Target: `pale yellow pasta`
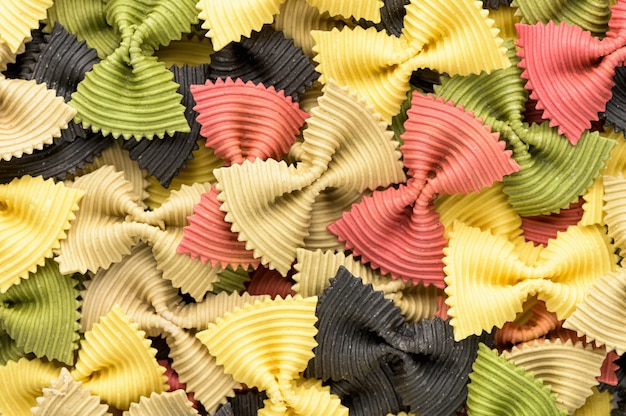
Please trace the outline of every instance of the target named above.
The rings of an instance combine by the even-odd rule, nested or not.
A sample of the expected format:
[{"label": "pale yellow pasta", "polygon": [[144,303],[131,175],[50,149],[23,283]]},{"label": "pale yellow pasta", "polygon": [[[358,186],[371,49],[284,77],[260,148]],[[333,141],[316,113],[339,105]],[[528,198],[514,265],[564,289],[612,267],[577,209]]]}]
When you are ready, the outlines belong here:
[{"label": "pale yellow pasta", "polygon": [[94,394],[99,396],[106,402],[119,409],[128,409],[131,403],[139,400],[141,396],[149,395],[153,392],[167,391],[167,378],[164,374],[165,369],[156,362],[156,350],[151,347],[151,342],[146,338],[145,332],[138,330],[138,325],[134,323],[116,306],[86,333],[79,352],[75,368],[71,372],[73,378],[80,382]]},{"label": "pale yellow pasta", "polygon": [[4,366],[0,366],[0,399],[0,414],[7,416],[20,416],[31,414],[30,409],[37,405],[37,397],[41,396],[44,388],[49,387],[51,383],[57,378],[61,369],[50,362],[44,362],[38,359],[30,360],[26,358],[21,358],[18,362],[10,361]]},{"label": "pale yellow pasta", "polygon": [[0,292],[4,293],[14,284],[18,283],[23,278],[27,278],[29,273],[35,273],[38,265],[43,266],[46,258],[52,257],[53,251],[59,247],[59,241],[66,237],[66,232],[71,226],[83,195],[82,191],[69,189],[61,183],[57,184],[51,179],[45,180],[41,177],[26,176],[15,179],[8,184],[0,185],[0,252]]},{"label": "pale yellow pasta", "polygon": [[[8,160],[14,157],[18,158],[25,154],[30,154],[36,149],[42,149],[44,145],[53,143],[53,138],[61,136],[61,129],[67,128],[68,122],[76,115],[76,110],[65,103],[62,97],[57,97],[54,91],[47,89],[45,84],[39,84],[34,80],[8,79],[0,75],[0,159]],[[45,111],[40,110],[45,107]]]},{"label": "pale yellow pasta", "polygon": [[617,176],[613,176],[603,175],[602,179],[605,191],[604,196],[605,205],[604,207],[605,217],[604,221],[608,227],[608,233],[610,237],[614,239],[614,243],[618,248],[622,249],[626,248],[626,180],[620,172]]},{"label": "pale yellow pasta", "polygon": [[626,337],[623,330],[623,323],[626,318],[626,270],[620,268],[614,272],[598,278],[581,303],[578,304],[573,314],[565,320],[563,326],[568,329],[575,330],[581,336],[585,336],[588,341],[595,341],[598,346],[604,346],[608,351],[614,350],[621,356],[626,350]]},{"label": "pale yellow pasta", "polygon": [[12,52],[16,53],[25,39],[29,38],[31,29],[36,29],[39,25],[39,21],[45,19],[47,15],[47,9],[53,5],[53,0],[35,0],[26,2],[19,0],[3,0],[0,4],[0,42],[6,43]]},{"label": "pale yellow pasta", "polygon": [[533,345],[523,344],[515,347],[510,351],[504,351],[503,356],[529,372],[534,372],[535,377],[541,379],[545,385],[551,385],[551,391],[557,394],[556,403],[557,407],[566,410],[570,415],[583,405],[588,397],[592,395],[592,388],[598,384],[596,377],[600,375],[600,369],[606,356],[606,351],[601,349],[594,349],[591,345],[583,346],[581,341],[574,345],[570,339],[563,343],[559,339],[551,341],[535,341]]},{"label": "pale yellow pasta", "polygon": [[[489,19],[487,10],[482,9],[482,4],[471,0],[448,1],[416,0],[407,5],[402,35],[398,38],[379,32],[374,28],[364,29],[360,28],[326,31],[313,31],[312,35],[315,40],[314,50],[317,54],[314,59],[319,64],[317,68],[321,75],[320,80],[326,83],[331,79],[348,86],[373,105],[386,122],[390,123],[393,116],[398,113],[409,89],[409,80],[414,70],[421,68],[429,68],[452,75],[465,75],[505,68],[510,66],[501,38],[497,37],[498,29],[493,27],[493,20]],[[480,56],[480,60],[474,58]]]},{"label": "pale yellow pasta", "polygon": [[70,184],[74,188],[83,190],[86,194],[75,222],[76,226],[61,245],[57,259],[62,273],[96,271],[101,268],[108,268],[111,264],[121,261],[124,256],[130,254],[132,247],[141,241],[151,245],[153,255],[164,278],[171,281],[173,285],[196,298],[201,298],[218,278],[219,269],[183,254],[177,253],[177,247],[183,237],[183,228],[188,225],[187,217],[193,214],[194,207],[200,200],[202,194],[210,190],[210,184],[195,183],[190,186],[183,185],[180,190],[171,192],[169,197],[162,206],[154,210],[145,210],[140,203],[139,196],[135,194],[131,183],[124,179],[123,173],[117,171],[111,166],[104,166],[94,171],[80,177]]},{"label": "pale yellow pasta", "polygon": [[190,415],[198,415],[198,412],[192,406],[192,402],[188,400],[186,391],[179,389],[172,392],[164,392],[159,394],[153,393],[148,397],[142,397],[138,403],[132,403],[128,411],[123,412],[123,416],[142,416],[146,415],[155,416],[164,416],[175,415],[179,416]]},{"label": "pale yellow pasta", "polygon": [[50,415],[61,416],[89,415],[92,416],[113,416],[108,411],[108,406],[101,403],[98,396],[91,395],[89,390],[82,387],[81,383],[74,380],[71,376],[69,370],[62,368],[59,377],[51,383],[49,387],[43,389],[43,395],[37,398],[37,406],[31,409],[33,416],[46,416]]}]

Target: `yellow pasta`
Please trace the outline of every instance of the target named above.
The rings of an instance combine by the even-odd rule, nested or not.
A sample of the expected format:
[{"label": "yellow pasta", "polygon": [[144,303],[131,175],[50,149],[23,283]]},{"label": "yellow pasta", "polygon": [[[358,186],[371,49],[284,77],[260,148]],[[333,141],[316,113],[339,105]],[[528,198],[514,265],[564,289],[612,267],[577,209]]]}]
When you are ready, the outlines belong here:
[{"label": "yellow pasta", "polygon": [[188,415],[198,415],[198,412],[192,406],[192,402],[188,400],[186,392],[180,389],[172,392],[166,392],[159,394],[153,393],[148,397],[142,397],[138,403],[131,404],[129,410],[122,415],[127,416],[141,416],[145,415],[156,416],[164,416],[175,415],[179,416]]},{"label": "yellow pasta", "polygon": [[167,379],[164,374],[165,369],[158,364],[155,357],[157,351],[150,346],[150,342],[145,336],[145,332],[139,330],[122,311],[119,307],[115,307],[87,332],[81,346],[75,368],[71,372],[73,378],[80,382],[94,394],[99,396],[106,402],[120,409],[128,409],[131,403],[139,400],[141,396],[148,395],[152,392],[161,392],[167,390]]},{"label": "yellow pasta", "polygon": [[44,388],[49,387],[51,383],[59,376],[60,369],[50,362],[44,362],[38,359],[32,360],[26,358],[22,358],[18,361],[9,361],[6,366],[0,366],[0,390],[3,392],[0,395],[0,414],[7,416],[22,416],[26,414],[31,414],[30,409],[38,404],[36,398],[42,395]]},{"label": "yellow pasta", "polygon": [[79,207],[78,203],[84,194],[82,191],[69,189],[62,184],[55,184],[52,179],[45,180],[41,177],[24,176],[5,185],[0,185],[0,242],[0,292],[5,293],[10,286],[19,282],[21,278],[27,278],[29,272],[34,273],[39,265],[43,266],[45,258],[52,257],[53,250],[59,248],[59,241],[66,237],[65,232],[69,229]]},{"label": "yellow pasta", "polygon": [[30,30],[38,27],[39,21],[45,19],[47,15],[45,11],[53,5],[53,0],[35,0],[26,2],[19,0],[5,0],[0,3],[0,42],[7,44],[12,52],[16,53],[22,44],[24,40],[30,37]]}]

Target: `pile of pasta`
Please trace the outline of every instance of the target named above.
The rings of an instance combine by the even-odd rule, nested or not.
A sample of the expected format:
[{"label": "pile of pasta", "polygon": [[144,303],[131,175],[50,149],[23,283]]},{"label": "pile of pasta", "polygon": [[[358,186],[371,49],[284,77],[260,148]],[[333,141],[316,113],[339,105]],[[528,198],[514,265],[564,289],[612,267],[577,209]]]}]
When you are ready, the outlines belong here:
[{"label": "pile of pasta", "polygon": [[4,0],[0,6],[0,385],[0,414],[179,415],[604,415],[624,413],[626,396],[622,356],[626,349],[626,280],[621,253],[626,244],[626,71],[626,1],[332,0],[34,0]]}]

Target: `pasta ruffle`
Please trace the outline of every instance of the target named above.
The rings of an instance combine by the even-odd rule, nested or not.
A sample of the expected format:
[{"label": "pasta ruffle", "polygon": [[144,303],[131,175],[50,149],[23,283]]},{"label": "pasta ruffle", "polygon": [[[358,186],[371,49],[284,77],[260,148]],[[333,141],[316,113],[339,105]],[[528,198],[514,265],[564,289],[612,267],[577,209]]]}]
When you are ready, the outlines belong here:
[{"label": "pasta ruffle", "polygon": [[568,413],[556,407],[556,394],[552,393],[549,386],[545,385],[521,367],[515,365],[484,345],[480,345],[477,358],[472,367],[472,371],[469,376],[471,380],[468,386],[469,390],[467,404],[469,414],[476,415],[511,414],[523,416],[529,415],[564,416]]},{"label": "pasta ruffle", "polygon": [[167,390],[166,378],[164,374],[165,368],[159,366],[155,358],[156,350],[150,347],[150,342],[145,337],[145,332],[139,330],[122,311],[119,307],[115,307],[105,316],[101,317],[100,321],[93,326],[91,330],[85,333],[85,338],[82,342],[75,368],[71,372],[72,377],[109,404],[120,409],[128,409],[131,403],[139,400],[141,396],[146,396],[153,392],[162,392]]},{"label": "pasta ruffle", "polygon": [[528,94],[524,87],[524,81],[521,77],[522,69],[517,66],[519,62],[512,41],[506,41],[507,53],[513,65],[507,69],[494,71],[489,74],[471,75],[463,77],[442,78],[442,85],[435,88],[436,94],[463,106],[467,111],[471,110],[504,139],[512,151],[512,157],[520,166],[519,171],[503,177],[504,191],[509,197],[509,202],[521,216],[534,216],[553,213],[567,207],[585,193],[605,165],[615,141],[595,133],[584,132],[576,147],[572,145],[553,128],[546,123],[530,125],[524,122],[525,106],[528,102]]},{"label": "pasta ruffle", "polygon": [[595,341],[596,345],[603,346],[609,351],[615,350],[621,356],[626,350],[626,338],[620,328],[624,317],[624,307],[626,303],[626,272],[622,267],[618,270],[601,277],[595,281],[594,285],[588,292],[583,301],[578,304],[575,311],[565,320],[563,327],[577,332],[579,336],[584,336],[589,341]]},{"label": "pasta ruffle", "polygon": [[421,414],[453,414],[462,407],[466,397],[468,376],[480,340],[487,342],[489,337],[472,337],[460,342],[453,342],[452,329],[447,322],[437,318],[431,321],[409,324],[390,300],[385,299],[383,293],[372,289],[371,284],[365,284],[342,267],[327,289],[320,296],[316,312],[318,319],[317,346],[314,350],[315,355],[309,362],[304,376],[322,378],[350,409],[351,414],[362,415],[395,413],[406,409]]},{"label": "pasta ruffle", "polygon": [[[14,157],[20,158],[24,153],[30,154],[36,149],[42,149],[44,145],[53,143],[53,138],[61,136],[61,130],[67,127],[69,121],[75,116],[76,111],[65,103],[61,97],[56,97],[54,91],[47,89],[45,85],[38,84],[33,80],[7,79],[0,75],[0,159],[8,160]],[[46,111],[42,112],[43,107]]]},{"label": "pasta ruffle", "polygon": [[5,243],[0,250],[0,293],[4,293],[13,285],[19,283],[20,279],[27,278],[29,272],[34,273],[38,265],[43,266],[46,258],[52,257],[53,250],[59,248],[59,241],[66,238],[66,232],[70,227],[70,222],[75,218],[74,214],[83,195],[83,191],[70,189],[61,184],[56,184],[52,181],[37,177],[24,176],[5,185],[0,185],[0,229]]},{"label": "pasta ruffle", "polygon": [[191,85],[205,82],[208,71],[208,64],[193,66],[184,65],[180,67],[174,66],[169,69],[174,75],[174,82],[179,85],[177,92],[183,97],[181,103],[185,108],[184,116],[190,127],[190,132],[177,132],[172,135],[167,135],[159,140],[130,140],[124,142],[123,147],[129,151],[130,158],[138,161],[140,167],[147,170],[149,175],[154,176],[162,186],[169,187],[172,180],[193,156],[192,151],[198,147],[197,141],[200,137],[200,125],[196,120],[198,113],[193,109],[194,101],[189,89]]},{"label": "pasta ruffle", "polygon": [[573,226],[553,240],[532,260],[515,244],[502,237],[493,235],[489,232],[457,222],[454,226],[448,246],[445,250],[446,293],[448,297],[446,302],[450,307],[451,324],[455,329],[455,339],[462,339],[469,334],[478,334],[484,330],[490,331],[494,326],[501,327],[504,323],[515,319],[516,314],[522,310],[525,299],[530,295],[538,294],[538,298],[545,301],[548,310],[556,312],[558,319],[565,319],[573,313],[577,304],[581,302],[596,279],[615,270],[616,259],[613,247],[601,226]]},{"label": "pasta ruffle", "polygon": [[397,146],[390,138],[377,114],[354,94],[332,82],[327,85],[323,96],[307,121],[301,152],[301,158],[295,166],[273,160],[249,162],[216,170],[218,199],[223,202],[221,209],[227,212],[226,220],[232,224],[231,230],[239,233],[239,239],[247,242],[246,248],[254,250],[254,256],[262,258],[260,262],[286,275],[296,255],[296,249],[303,247],[305,238],[309,235],[311,213],[318,195],[328,188],[339,188],[343,190],[360,192],[403,181],[404,175]]},{"label": "pasta ruffle", "polygon": [[[495,36],[496,30],[492,28],[493,21],[489,19],[479,3],[468,1],[445,2],[441,1],[412,1],[407,7],[401,38],[391,37],[373,28],[367,29],[360,28],[311,32],[316,42],[314,49],[322,83],[331,79],[348,86],[370,102],[388,123],[399,110],[409,88],[409,80],[413,71],[419,68],[429,68],[448,73],[464,75],[508,67],[510,63],[501,45],[502,40]],[[464,16],[464,26],[460,25],[452,16]],[[425,24],[424,16],[428,16],[429,24]],[[472,59],[476,56],[481,56],[481,60]]]},{"label": "pasta ruffle", "polygon": [[81,303],[77,300],[78,291],[74,286],[78,283],[69,276],[59,274],[58,266],[53,260],[48,259],[43,267],[20,284],[11,286],[5,293],[0,294],[0,326],[15,342],[16,347],[25,353],[33,353],[39,358],[54,359],[69,365],[73,364],[75,351],[78,347],[78,320],[80,316],[78,310]]},{"label": "pasta ruffle", "polygon": [[234,80],[228,78],[224,81],[219,79],[214,83],[209,81],[204,85],[192,85],[191,89],[196,105],[195,110],[199,112],[198,121],[202,126],[200,132],[206,139],[206,146],[213,148],[215,154],[224,160],[226,165],[241,164],[245,160],[265,159],[269,158],[280,159],[282,155],[287,153],[308,116],[290,97],[285,97],[283,90],[278,92],[272,87],[268,88],[261,84],[256,85],[250,81],[245,83],[240,79]]},{"label": "pasta ruffle", "polygon": [[131,404],[129,409],[123,416],[140,416],[144,415],[159,416],[166,416],[175,414],[180,416],[187,415],[199,415],[198,411],[192,407],[192,402],[188,400],[185,391],[180,389],[172,392],[165,392],[158,394],[153,392],[149,397],[141,397],[138,403]]},{"label": "pasta ruffle", "polygon": [[518,165],[510,158],[510,153],[492,132],[471,115],[449,102],[415,93],[405,126],[406,130],[402,137],[404,143],[401,148],[410,179],[402,186],[374,192],[371,197],[365,197],[338,221],[328,228],[357,256],[385,274],[390,273],[393,277],[443,287],[443,248],[446,243],[443,226],[439,221],[439,216],[434,209],[433,201],[437,195],[476,192],[518,169]]},{"label": "pasta ruffle", "polygon": [[45,19],[47,15],[47,9],[52,6],[54,0],[38,0],[25,3],[18,0],[6,0],[0,7],[0,43],[6,44],[12,53],[17,53],[25,39],[30,38],[30,30],[38,27],[39,21]]},{"label": "pasta ruffle", "polygon": [[561,22],[565,22],[571,25],[576,25],[598,37],[602,37],[609,28],[609,19],[611,15],[609,6],[609,2],[603,0],[562,2],[557,1],[543,2],[539,0],[514,0],[512,6],[517,9],[515,14],[521,17],[521,23],[532,25],[541,22],[545,24],[551,21],[557,24]]},{"label": "pasta ruffle", "polygon": [[[347,415],[348,409],[342,406],[338,398],[330,394],[330,389],[321,387],[321,381],[300,379],[299,373],[305,370],[308,360],[313,357],[312,349],[316,344],[314,336],[317,332],[315,310],[317,303],[317,297],[306,298],[289,296],[284,299],[279,298],[245,305],[232,313],[228,313],[214,324],[210,324],[207,330],[199,332],[197,336],[208,348],[219,364],[237,380],[266,392],[268,397],[265,401],[265,408],[258,413],[263,415],[282,414],[286,415],[323,414]],[[284,328],[290,329],[287,333]]]},{"label": "pasta ruffle", "polygon": [[[543,118],[550,120],[551,126],[558,126],[559,133],[565,135],[571,143],[576,144],[584,130],[591,128],[591,122],[598,119],[599,113],[605,110],[606,104],[612,96],[613,78],[615,67],[622,65],[625,59],[621,21],[626,11],[626,6],[620,3],[611,7],[611,18],[608,24],[610,28],[605,39],[599,40],[579,26],[551,21],[546,24],[527,25],[521,24],[517,26],[521,58],[520,67],[524,69],[522,77],[528,80],[525,87],[531,91],[531,98],[537,100],[537,108],[543,110]],[[583,100],[587,105],[581,106],[575,104]],[[540,49],[534,45],[541,45]]]},{"label": "pasta ruffle", "polygon": [[75,120],[95,132],[102,131],[103,135],[111,134],[116,138],[122,136],[126,139],[158,136],[162,139],[166,133],[172,136],[176,131],[189,132],[190,128],[184,116],[185,109],[181,103],[181,96],[177,93],[178,85],[172,81],[174,75],[152,54],[156,48],[181,37],[182,33],[189,31],[192,24],[197,22],[197,13],[192,0],[181,0],[176,2],[159,1],[155,3],[137,2],[127,7],[124,1],[110,1],[105,4],[102,11],[119,37],[117,48],[92,68],[78,86],[69,104],[77,110]]},{"label": "pasta ruffle", "polygon": [[4,393],[0,397],[0,413],[6,416],[21,416],[31,414],[31,408],[37,406],[37,398],[43,394],[43,389],[48,387],[59,375],[60,369],[51,362],[44,362],[38,359],[32,360],[26,358],[22,358],[17,361],[10,361],[4,366],[0,366],[0,387]]}]

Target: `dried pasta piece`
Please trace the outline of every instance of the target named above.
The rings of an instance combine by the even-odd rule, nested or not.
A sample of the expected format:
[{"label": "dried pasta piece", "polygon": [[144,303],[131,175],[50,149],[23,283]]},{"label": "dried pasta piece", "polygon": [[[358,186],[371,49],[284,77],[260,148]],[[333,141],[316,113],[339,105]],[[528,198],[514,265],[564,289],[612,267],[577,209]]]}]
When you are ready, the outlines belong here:
[{"label": "dried pasta piece", "polygon": [[[489,19],[479,3],[472,1],[411,1],[407,7],[401,38],[391,37],[373,28],[367,29],[360,28],[326,31],[312,31],[316,44],[314,49],[322,82],[326,83],[331,79],[348,86],[370,102],[388,123],[399,110],[409,88],[409,80],[413,71],[419,68],[429,68],[442,72],[464,75],[508,67],[510,63],[492,26],[493,21]],[[464,16],[464,24],[460,25],[452,16]],[[429,24],[425,24],[423,16],[428,16]],[[474,56],[481,56],[481,60],[474,60]]]},{"label": "dried pasta piece", "polygon": [[179,415],[199,415],[198,411],[192,407],[192,402],[188,400],[185,391],[179,389],[172,392],[165,392],[158,394],[154,392],[148,397],[147,396],[141,397],[138,403],[132,403],[127,411],[122,414],[125,416],[140,416],[148,414],[155,416],[166,416],[174,414]]},{"label": "dried pasta piece", "polygon": [[469,376],[471,380],[468,386],[469,390],[467,404],[469,414],[476,415],[511,414],[520,415],[544,415],[565,416],[567,412],[558,408],[556,404],[556,394],[552,393],[550,387],[543,384],[530,373],[509,361],[484,345],[480,345],[478,352],[478,357],[472,367],[472,371]]},{"label": "dried pasta piece", "polygon": [[27,279],[18,285],[13,285],[4,293],[0,294],[0,325],[3,329],[16,343],[16,347],[26,353],[32,353],[39,358],[54,359],[71,366],[74,361],[74,353],[78,346],[78,324],[80,303],[77,299],[79,291],[75,289],[77,281],[68,276],[61,275],[56,262],[51,259],[47,259],[44,266],[40,268]]},{"label": "dried pasta piece", "polygon": [[301,49],[295,46],[293,41],[287,38],[280,32],[276,31],[270,26],[264,26],[262,30],[253,33],[249,38],[245,38],[240,42],[231,44],[211,56],[209,79],[215,81],[220,78],[225,79],[229,77],[233,79],[241,78],[245,82],[251,81],[256,84],[262,84],[268,87],[272,86],[278,91],[284,91],[284,96],[291,96],[294,101],[298,101],[298,95],[305,93],[307,87],[311,87],[313,83],[319,76],[309,57],[305,55]]},{"label": "dried pasta piece", "polygon": [[199,112],[198,121],[202,126],[200,132],[206,139],[206,146],[213,148],[216,155],[224,160],[226,166],[242,163],[246,159],[250,160],[271,158],[278,159],[289,150],[308,115],[293,102],[290,96],[286,98],[283,91],[276,91],[274,87],[266,87],[262,84],[255,85],[252,81],[244,82],[240,79],[234,80],[228,77],[225,81],[220,79],[215,82],[208,81],[203,85],[192,85],[191,89],[196,105],[195,110]]},{"label": "dried pasta piece", "polygon": [[565,2],[557,1],[541,2],[537,0],[514,0],[512,4],[516,11],[516,15],[521,17],[521,23],[532,25],[541,22],[545,24],[551,21],[556,23],[565,22],[571,25],[576,25],[598,37],[603,37],[609,28],[609,19],[611,15],[610,7],[611,2],[607,0],[579,1],[569,1]]},{"label": "dried pasta piece", "polygon": [[476,192],[518,169],[518,165],[512,160],[504,142],[500,142],[497,135],[460,107],[454,107],[452,103],[415,93],[402,138],[404,142],[401,148],[410,179],[398,188],[389,188],[383,191],[375,191],[371,197],[365,197],[340,219],[328,227],[354,254],[385,274],[390,273],[392,277],[443,287],[443,248],[446,243],[444,228],[434,207],[433,200],[440,194],[450,194]]},{"label": "dried pasta piece", "polygon": [[403,410],[424,414],[453,414],[462,408],[467,392],[468,373],[475,358],[479,341],[488,342],[489,337],[472,337],[460,342],[453,342],[452,328],[447,322],[437,318],[409,324],[390,300],[385,299],[382,292],[373,290],[372,284],[365,284],[342,267],[327,289],[320,295],[316,313],[318,317],[315,355],[309,362],[305,376],[323,379],[350,409],[351,414],[362,415],[394,413]]},{"label": "dried pasta piece", "polygon": [[343,0],[339,1],[333,0],[306,0],[312,5],[319,9],[322,12],[327,12],[332,16],[340,16],[344,18],[348,18],[353,17],[357,19],[364,19],[376,22],[381,21],[381,9],[384,5],[383,0],[366,0],[362,1],[348,0]]},{"label": "dried pasta piece", "polygon": [[13,53],[17,53],[25,39],[30,38],[30,30],[39,27],[39,21],[45,19],[47,9],[52,6],[54,0],[38,0],[26,3],[21,2],[18,0],[6,0],[0,7],[0,28],[0,43],[6,44]]},{"label": "dried pasta piece", "polygon": [[524,368],[526,372],[531,372],[546,385],[550,385],[552,393],[557,394],[556,405],[559,409],[565,409],[570,416],[585,403],[586,399],[592,395],[592,388],[598,384],[596,377],[600,375],[600,367],[606,355],[606,351],[594,349],[590,345],[584,346],[580,342],[575,344],[570,341],[565,342],[556,341],[536,341],[532,344],[528,344],[514,347],[510,352],[505,351],[501,354],[509,361]]},{"label": "dried pasta piece", "polygon": [[[517,8],[513,7],[508,7],[507,5],[503,5],[495,10],[491,9],[489,13],[490,18],[494,20],[494,26],[500,30],[499,35],[502,39],[517,39],[517,32],[515,26],[515,24],[519,23],[521,19],[517,14]],[[507,0],[505,0],[506,4]]]},{"label": "dried pasta piece", "polygon": [[[571,143],[576,144],[584,131],[590,128],[592,121],[598,120],[599,113],[605,110],[606,104],[612,96],[611,88],[616,84],[613,79],[615,67],[623,65],[623,17],[626,12],[626,5],[617,2],[611,9],[611,17],[608,23],[609,29],[605,38],[601,40],[593,37],[591,33],[576,25],[569,25],[565,22],[557,23],[551,20],[547,24],[539,23],[532,25],[519,24],[517,28],[519,39],[517,44],[520,48],[519,55],[522,59],[519,65],[524,69],[522,77],[528,80],[526,88],[531,91],[530,97],[537,100],[537,108],[543,110],[543,119],[550,119],[550,126],[558,126],[559,133],[565,135]],[[575,105],[582,100],[586,102],[585,106]]]},{"label": "dried pasta piece", "polygon": [[29,272],[34,273],[39,265],[43,265],[46,258],[52,257],[53,250],[59,247],[59,240],[66,238],[66,232],[70,227],[70,223],[75,217],[74,213],[78,208],[78,203],[83,195],[82,191],[70,189],[61,184],[55,184],[51,179],[47,180],[37,177],[24,176],[16,179],[5,185],[0,185],[0,227],[3,243],[0,252],[0,293],[4,293],[13,285],[18,283],[23,278],[27,278]]},{"label": "dried pasta piece", "polygon": [[216,170],[218,199],[223,202],[221,209],[227,212],[226,220],[232,224],[231,230],[239,233],[239,239],[247,242],[246,248],[254,250],[254,257],[261,257],[261,263],[286,275],[296,255],[296,249],[304,246],[304,240],[309,234],[311,211],[319,193],[328,188],[339,188],[349,191],[362,192],[402,181],[404,177],[396,143],[390,140],[391,133],[386,131],[377,114],[360,99],[345,88],[333,82],[327,85],[319,106],[314,108],[304,131],[301,158],[296,165],[270,159],[265,161],[257,160]]},{"label": "dried pasta piece", "polygon": [[[34,79],[39,83],[46,83],[48,88],[54,90],[57,96],[63,97],[66,102],[70,101],[72,93],[76,91],[76,87],[84,78],[85,73],[91,70],[93,66],[100,61],[95,50],[88,47],[85,42],[79,42],[76,36],[71,34],[60,24],[55,24],[51,34],[44,36],[44,42],[38,46],[40,50],[33,65],[28,79]],[[68,57],[62,62],[58,62],[58,57],[61,54]]]},{"label": "dried pasta piece", "polygon": [[[180,191],[172,192],[170,198],[158,209],[151,211],[144,210],[135,194],[131,183],[125,180],[121,172],[116,172],[112,166],[104,166],[91,173],[77,178],[71,186],[75,188],[84,190],[86,194],[81,206],[82,210],[77,217],[75,230],[69,232],[68,239],[62,242],[57,259],[63,273],[91,271],[95,272],[100,268],[108,268],[112,263],[119,262],[124,255],[130,254],[131,248],[140,241],[150,243],[152,252],[165,279],[172,281],[175,286],[197,298],[201,298],[210,288],[211,283],[217,279],[218,270],[213,269],[210,265],[177,253],[176,248],[183,236],[183,227],[187,225],[187,218],[193,211],[193,206],[200,200],[200,196],[211,188],[209,184],[198,184],[182,187]],[[99,238],[93,239],[95,233]]]},{"label": "dried pasta piece", "polygon": [[626,272],[622,267],[615,271],[597,279],[593,286],[588,292],[583,301],[578,304],[575,311],[565,320],[563,327],[577,332],[579,336],[584,336],[589,341],[595,341],[596,345],[600,346],[604,345],[607,351],[615,350],[619,356],[626,352],[626,339],[620,329],[623,318],[626,301]]},{"label": "dried pasta piece", "polygon": [[469,334],[479,334],[482,330],[490,331],[494,326],[501,327],[505,322],[512,321],[523,308],[523,303],[529,295],[538,294],[539,299],[545,301],[548,310],[555,312],[560,320],[570,316],[597,279],[615,270],[616,260],[613,247],[601,226],[572,226],[565,232],[559,233],[556,239],[550,241],[535,259],[530,259],[513,243],[503,237],[457,222],[454,226],[449,244],[445,251],[447,303],[450,307],[451,324],[455,329],[455,339],[462,339]]},{"label": "dried pasta piece", "polygon": [[22,349],[17,347],[16,341],[9,336],[4,330],[0,330],[0,365],[6,365],[10,361],[17,361],[21,358],[28,355]]},{"label": "dried pasta piece", "polygon": [[44,388],[47,388],[59,375],[60,369],[51,362],[45,362],[38,359],[30,360],[26,358],[22,358],[17,361],[10,361],[5,365],[0,367],[0,387],[3,393],[0,397],[0,413],[6,416],[22,416],[27,414],[31,414],[31,408],[37,406],[37,397],[41,396]]},{"label": "dried pasta piece", "polygon": [[[15,79],[10,79],[0,76],[0,127],[0,159],[8,160],[14,157],[21,157],[24,153],[29,154],[36,149],[42,149],[44,145],[53,143],[53,138],[61,136],[61,129],[66,128],[69,121],[75,116],[76,111],[65,103],[61,97],[56,97],[54,91],[47,89],[45,85],[38,84],[33,80],[28,81]],[[41,112],[41,108],[46,108],[45,112]]]},{"label": "dried pasta piece", "polygon": [[108,406],[100,403],[100,397],[91,395],[89,390],[82,387],[82,383],[75,381],[71,376],[70,371],[62,367],[59,377],[51,383],[49,387],[43,388],[43,395],[37,398],[37,406],[32,408],[32,414],[35,416],[43,416],[52,414],[62,416],[70,416],[80,414],[84,415],[103,416],[113,416],[108,411]]},{"label": "dried pasta piece", "polygon": [[214,324],[210,324],[208,329],[197,333],[197,337],[205,344],[218,363],[237,380],[249,386],[254,386],[267,392],[268,399],[261,414],[326,414],[347,415],[348,409],[342,406],[338,398],[330,393],[329,389],[321,388],[321,382],[300,379],[299,375],[306,367],[308,361],[313,355],[312,349],[316,344],[314,336],[317,331],[314,325],[317,319],[315,315],[316,297],[288,296],[284,299],[280,298],[247,304],[242,308],[226,314]]},{"label": "dried pasta piece", "polygon": [[185,165],[186,161],[192,157],[192,151],[196,148],[200,133],[200,125],[196,120],[198,113],[193,109],[194,100],[189,90],[191,85],[204,82],[208,71],[208,64],[193,66],[184,65],[181,67],[175,66],[169,69],[174,75],[173,79],[179,86],[177,92],[183,97],[181,103],[185,108],[184,116],[190,127],[190,132],[177,132],[172,135],[167,135],[159,140],[124,141],[123,147],[129,151],[130,158],[138,161],[140,167],[147,170],[149,175],[154,176],[163,187],[168,187],[173,179]]},{"label": "dried pasta piece", "polygon": [[118,35],[119,46],[88,72],[79,84],[69,104],[77,110],[75,120],[95,132],[101,131],[105,135],[111,134],[115,138],[122,136],[126,139],[134,138],[138,140],[144,137],[151,139],[155,136],[163,138],[166,133],[172,135],[176,132],[189,132],[190,128],[184,116],[185,107],[181,103],[181,96],[177,93],[178,85],[173,80],[173,74],[152,55],[155,49],[181,37],[182,33],[189,31],[192,24],[197,23],[197,13],[193,0],[183,0],[174,2],[135,3],[133,9],[128,9],[123,1],[108,1],[103,8],[108,22]]},{"label": "dried pasta piece", "polygon": [[158,364],[155,358],[156,350],[150,347],[150,341],[145,338],[145,332],[139,330],[136,325],[123,313],[119,307],[115,307],[87,332],[81,344],[75,368],[71,372],[72,377],[89,389],[107,403],[119,409],[128,409],[131,403],[139,400],[141,396],[148,395],[152,392],[162,392],[167,390],[167,380],[164,374],[165,369]]},{"label": "dried pasta piece", "polygon": [[366,28],[372,26],[376,27],[378,31],[385,30],[390,35],[400,37],[403,29],[403,23],[406,13],[405,7],[410,4],[410,0],[386,0],[383,7],[380,10],[380,22],[376,22],[364,19],[359,19],[358,24]]},{"label": "dried pasta piece", "polygon": [[407,321],[418,322],[424,319],[433,319],[438,307],[437,297],[443,295],[443,291],[433,286],[415,285],[392,279],[388,276],[383,276],[377,271],[373,270],[351,256],[341,252],[297,249],[297,261],[293,268],[297,271],[293,277],[294,281],[293,290],[303,296],[313,296],[321,294],[330,284],[330,279],[336,275],[340,266],[345,267],[351,274],[362,279],[365,284],[372,283],[374,290],[383,292],[386,299],[392,300],[394,305],[399,309]]},{"label": "dried pasta piece", "polygon": [[442,85],[435,88],[436,94],[463,106],[467,110],[471,110],[504,139],[513,152],[512,157],[520,166],[519,171],[503,177],[504,191],[509,197],[509,203],[522,216],[533,216],[553,213],[567,207],[581,196],[599,175],[615,142],[596,133],[584,133],[575,147],[547,123],[526,125],[524,117],[528,94],[524,87],[524,81],[521,77],[522,69],[518,67],[519,59],[515,54],[515,48],[512,41],[506,41],[507,54],[513,65],[507,69],[494,71],[489,74],[447,77],[442,78]]}]

